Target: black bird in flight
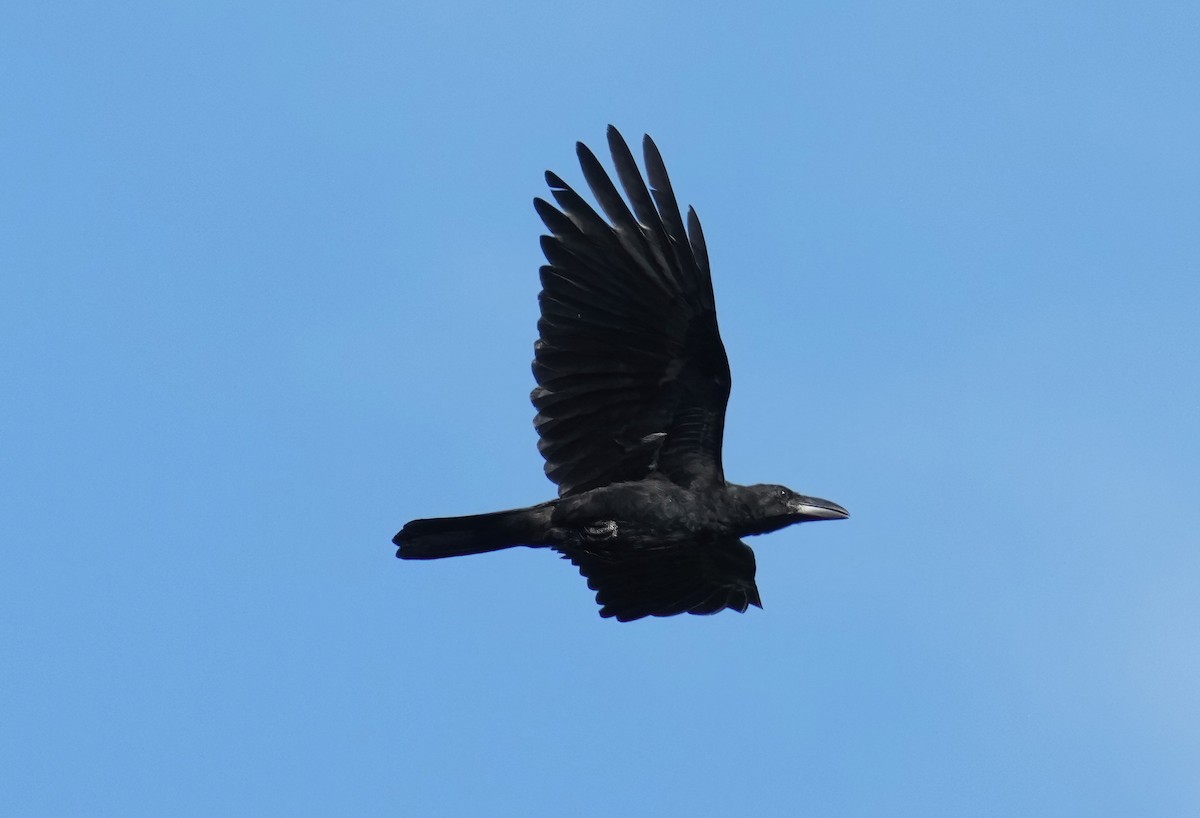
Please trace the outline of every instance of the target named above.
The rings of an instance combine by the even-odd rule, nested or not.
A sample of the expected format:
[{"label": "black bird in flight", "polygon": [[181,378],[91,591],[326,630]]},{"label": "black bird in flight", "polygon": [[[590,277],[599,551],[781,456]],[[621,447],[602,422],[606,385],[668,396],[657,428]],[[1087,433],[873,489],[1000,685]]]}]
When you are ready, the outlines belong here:
[{"label": "black bird in flight", "polygon": [[558,485],[558,498],[532,507],[479,515],[409,521],[394,538],[400,559],[432,559],[488,552],[520,545],[554,549],[575,564],[596,593],[601,615],[624,621],[685,613],[706,614],[761,605],[752,550],[739,538],[774,531],[796,523],[849,517],[842,506],[776,485],[737,485],[726,482],[722,465],[722,435],[732,377],[718,328],[707,252],[699,220],[689,207],[686,230],[660,152],[648,135],[643,139],[648,188],[623,137],[610,125],[607,139],[628,205],[593,153],[580,142],[576,150],[585,177],[608,222],[552,171],[545,176],[558,208],[539,198],[533,204],[550,233],[540,239],[548,264],[540,268],[542,291],[533,372],[538,385],[531,394],[547,477]]}]

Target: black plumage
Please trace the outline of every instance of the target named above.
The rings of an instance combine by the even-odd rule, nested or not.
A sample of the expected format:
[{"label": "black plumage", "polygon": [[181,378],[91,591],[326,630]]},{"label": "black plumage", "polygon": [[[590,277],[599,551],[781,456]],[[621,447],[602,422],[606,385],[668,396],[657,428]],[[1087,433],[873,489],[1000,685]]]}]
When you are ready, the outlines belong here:
[{"label": "black plumage", "polygon": [[648,187],[623,137],[610,126],[608,140],[624,199],[593,153],[580,142],[576,149],[584,176],[607,221],[553,172],[545,175],[557,207],[540,198],[533,203],[549,232],[540,242],[548,263],[540,269],[542,287],[533,372],[538,385],[531,394],[547,477],[558,485],[559,498],[533,507],[482,515],[410,521],[394,538],[401,559],[428,559],[486,552],[519,545],[553,548],[574,562],[595,592],[602,614],[622,620],[760,606],[753,551],[739,539],[800,522],[849,516],[839,505],[771,485],[739,486],[725,482],[721,454],[725,410],[732,381],[718,327],[706,246],[698,218],[690,207],[685,224],[657,147],[648,136],[643,139]]}]

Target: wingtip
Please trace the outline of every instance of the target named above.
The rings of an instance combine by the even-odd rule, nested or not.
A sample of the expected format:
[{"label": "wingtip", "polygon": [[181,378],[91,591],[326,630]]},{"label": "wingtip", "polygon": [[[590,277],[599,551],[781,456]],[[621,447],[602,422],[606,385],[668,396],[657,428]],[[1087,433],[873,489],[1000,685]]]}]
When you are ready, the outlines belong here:
[{"label": "wingtip", "polygon": [[656,143],[648,133],[643,135],[642,142],[643,153],[646,159],[648,165],[653,162],[660,166],[665,174],[665,166],[662,159],[660,151]]}]

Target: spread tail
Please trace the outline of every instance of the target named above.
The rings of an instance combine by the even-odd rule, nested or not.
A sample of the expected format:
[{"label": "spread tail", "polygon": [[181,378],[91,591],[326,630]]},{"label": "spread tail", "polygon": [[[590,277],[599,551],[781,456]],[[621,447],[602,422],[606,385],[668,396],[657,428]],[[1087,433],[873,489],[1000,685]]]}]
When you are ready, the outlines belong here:
[{"label": "spread tail", "polygon": [[490,552],[520,545],[537,545],[541,543],[548,528],[552,502],[536,506],[484,514],[456,517],[421,519],[410,521],[392,539],[398,547],[397,556],[404,559],[433,559]]}]

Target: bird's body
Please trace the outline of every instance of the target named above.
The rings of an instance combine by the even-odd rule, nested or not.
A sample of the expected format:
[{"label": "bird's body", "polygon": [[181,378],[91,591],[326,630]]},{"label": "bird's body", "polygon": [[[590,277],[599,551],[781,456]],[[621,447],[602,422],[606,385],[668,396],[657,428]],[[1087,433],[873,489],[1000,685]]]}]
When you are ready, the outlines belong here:
[{"label": "bird's body", "polygon": [[534,205],[551,233],[541,241],[549,264],[542,268],[541,318],[533,368],[538,384],[532,395],[547,475],[559,486],[559,498],[536,506],[483,515],[410,521],[394,538],[403,559],[429,559],[478,553],[521,545],[555,549],[576,564],[597,593],[602,615],[626,619],[760,606],[753,553],[739,538],[772,531],[797,522],[848,517],[839,505],[770,485],[740,486],[726,482],[720,460],[724,418],[731,380],[725,351],[718,330],[706,249],[696,214],[689,209],[686,230],[658,150],[647,136],[644,143],[650,187],[646,185],[621,135],[610,127],[609,142],[628,206],[591,152],[580,143],[577,148],[585,176],[611,224],[603,219],[555,174],[546,176],[560,210],[539,198]]},{"label": "bird's body", "polygon": [[[678,486],[659,476],[644,480],[613,484],[531,507],[496,513],[503,516],[504,528],[494,527],[493,531],[507,530],[514,542],[507,544],[550,547],[566,552],[578,548],[617,553],[656,548],[686,548],[692,544],[761,532],[745,529],[753,521],[750,511],[729,491],[698,492]],[[468,519],[491,518],[497,525],[501,519],[491,515],[478,515],[474,518],[443,518],[436,520],[415,521],[407,526],[410,535],[422,533],[421,524]],[[446,555],[435,549],[426,555],[414,541],[402,556],[409,558],[437,558]]]}]

